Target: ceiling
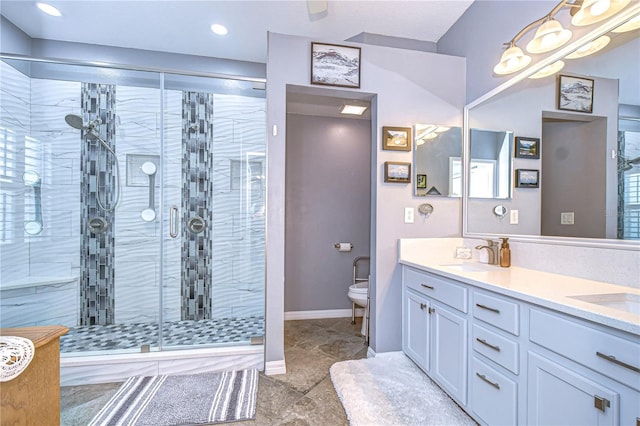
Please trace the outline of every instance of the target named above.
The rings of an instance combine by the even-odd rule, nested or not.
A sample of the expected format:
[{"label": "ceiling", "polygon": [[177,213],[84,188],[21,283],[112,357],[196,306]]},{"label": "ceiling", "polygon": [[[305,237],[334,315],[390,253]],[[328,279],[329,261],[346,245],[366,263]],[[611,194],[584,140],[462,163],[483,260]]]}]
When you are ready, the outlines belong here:
[{"label": "ceiling", "polygon": [[[357,1],[338,0],[330,1],[325,12],[310,14],[306,0],[282,1],[251,1],[239,0],[220,1],[158,0],[126,1],[122,0],[100,1],[51,0],[47,2],[59,9],[63,16],[57,18],[46,15],[35,7],[35,2],[30,0],[1,0],[0,13],[32,38],[38,38],[160,51],[265,63],[267,56],[267,32],[272,32],[335,41],[345,40],[363,32],[431,42],[437,42],[467,9],[474,0],[385,1],[381,0]],[[216,36],[209,28],[214,23],[224,24],[230,32],[225,36]]]}]

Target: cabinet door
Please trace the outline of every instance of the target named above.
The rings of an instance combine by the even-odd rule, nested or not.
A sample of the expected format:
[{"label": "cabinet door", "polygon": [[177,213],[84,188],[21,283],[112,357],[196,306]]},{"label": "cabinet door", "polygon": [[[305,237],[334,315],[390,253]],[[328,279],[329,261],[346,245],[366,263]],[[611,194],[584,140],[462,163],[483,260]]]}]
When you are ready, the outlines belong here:
[{"label": "cabinet door", "polygon": [[411,359],[425,371],[429,371],[429,353],[430,321],[429,314],[430,304],[429,300],[416,294],[408,290],[405,293],[404,303],[403,328],[403,350]]},{"label": "cabinet door", "polygon": [[618,424],[619,399],[618,394],[592,380],[573,371],[569,368],[544,358],[529,351],[528,384],[528,424],[545,425],[574,425],[578,426],[589,425],[614,425]]},{"label": "cabinet door", "polygon": [[453,311],[434,303],[430,314],[432,322],[432,362],[431,371],[434,379],[438,382],[455,398],[462,404],[466,404],[467,364],[467,320]]}]

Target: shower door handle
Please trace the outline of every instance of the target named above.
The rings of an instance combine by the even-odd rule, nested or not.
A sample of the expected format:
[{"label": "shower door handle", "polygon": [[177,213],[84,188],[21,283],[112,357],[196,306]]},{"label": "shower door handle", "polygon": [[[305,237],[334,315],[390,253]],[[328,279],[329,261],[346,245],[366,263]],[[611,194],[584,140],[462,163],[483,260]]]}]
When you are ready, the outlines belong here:
[{"label": "shower door handle", "polygon": [[178,235],[178,208],[175,206],[171,206],[170,210],[169,219],[170,217],[169,229],[169,233],[171,238],[176,238]]}]

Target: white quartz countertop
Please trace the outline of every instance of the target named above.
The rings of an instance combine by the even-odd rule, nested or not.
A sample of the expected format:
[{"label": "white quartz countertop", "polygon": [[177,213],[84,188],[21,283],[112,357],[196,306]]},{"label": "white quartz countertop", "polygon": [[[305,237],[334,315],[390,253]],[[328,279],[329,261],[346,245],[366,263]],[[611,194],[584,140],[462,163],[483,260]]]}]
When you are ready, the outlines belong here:
[{"label": "white quartz countertop", "polygon": [[[457,259],[429,259],[429,256],[411,251],[407,253],[400,253],[399,263],[463,282],[472,286],[488,290],[524,301],[560,311],[567,314],[634,334],[640,336],[640,314],[575,299],[569,296],[617,294],[627,294],[632,298],[640,298],[640,289],[529,269],[515,266],[507,268],[475,262],[468,262]],[[466,266],[456,266],[462,263]]]}]

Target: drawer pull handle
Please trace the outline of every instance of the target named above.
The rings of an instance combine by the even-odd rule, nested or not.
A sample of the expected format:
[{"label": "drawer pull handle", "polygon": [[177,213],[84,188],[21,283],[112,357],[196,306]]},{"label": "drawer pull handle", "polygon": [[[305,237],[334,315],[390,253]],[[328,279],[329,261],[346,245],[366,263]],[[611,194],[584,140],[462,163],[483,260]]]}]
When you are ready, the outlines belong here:
[{"label": "drawer pull handle", "polygon": [[428,313],[431,314],[435,312],[435,308],[431,308],[431,306],[428,310]]},{"label": "drawer pull handle", "polygon": [[420,309],[423,310],[425,309],[427,305],[423,303],[420,303]]},{"label": "drawer pull handle", "polygon": [[476,303],[476,306],[483,309],[499,314],[500,312],[500,310],[495,308],[489,307],[485,305]]},{"label": "drawer pull handle", "polygon": [[499,390],[500,388],[499,384],[491,381],[486,378],[486,376],[477,372],[476,371],[476,375],[482,380],[495,388]]},{"label": "drawer pull handle", "polygon": [[616,356],[608,355],[604,354],[600,352],[596,352],[596,355],[606,360],[623,367],[631,370],[637,373],[640,373],[640,368],[634,366],[618,360],[614,357]]},{"label": "drawer pull handle", "polygon": [[422,287],[432,290],[434,290],[434,287],[426,284],[421,284]]},{"label": "drawer pull handle", "polygon": [[500,352],[500,347],[496,345],[493,345],[489,343],[485,340],[480,338],[476,338],[477,341],[482,344],[490,348],[499,352]]}]

